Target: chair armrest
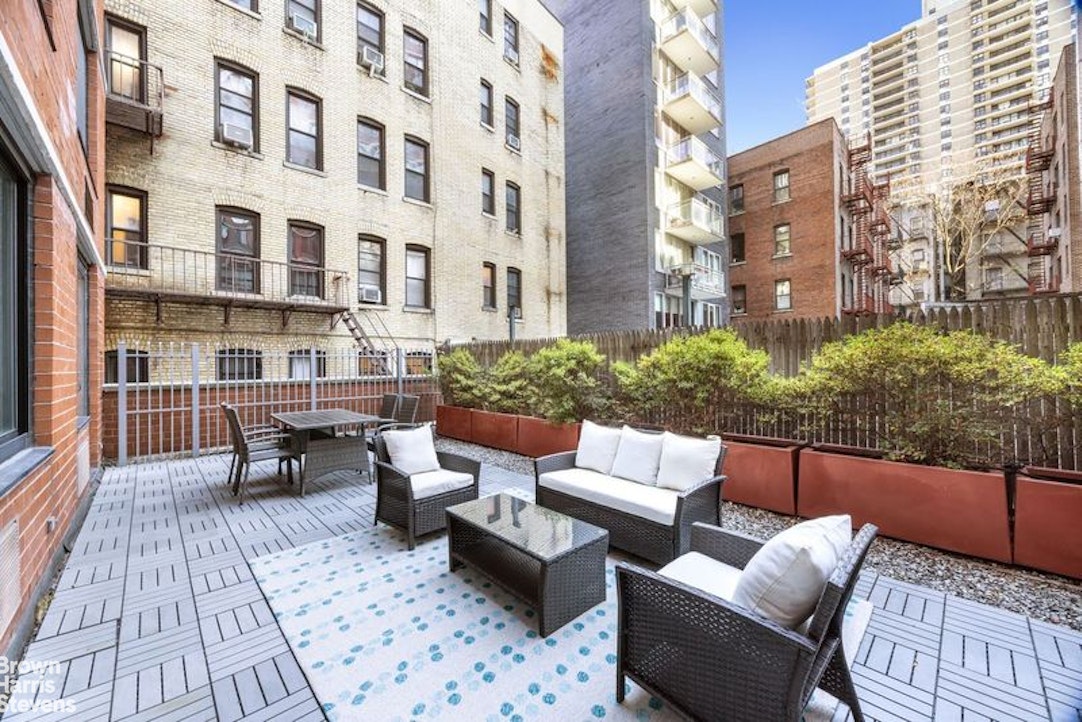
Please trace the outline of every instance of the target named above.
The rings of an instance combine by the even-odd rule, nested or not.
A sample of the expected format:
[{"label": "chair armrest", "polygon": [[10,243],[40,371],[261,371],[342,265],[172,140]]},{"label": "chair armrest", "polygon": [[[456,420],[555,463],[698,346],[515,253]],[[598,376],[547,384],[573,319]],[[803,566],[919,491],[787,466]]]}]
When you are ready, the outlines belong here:
[{"label": "chair armrest", "polygon": [[391,465],[390,463],[376,460],[377,473],[377,485],[381,487],[386,487],[391,491],[401,494],[405,498],[412,500],[412,488],[410,482],[409,476],[400,469]]},{"label": "chair armrest", "polygon": [[569,469],[574,467],[575,457],[577,452],[573,451],[561,452],[545,456],[539,457],[534,460],[535,474],[535,480],[542,474],[554,471]]},{"label": "chair armrest", "polygon": [[242,428],[243,435],[247,438],[253,438],[265,435],[288,435],[289,432],[279,427],[263,425]]},{"label": "chair armrest", "polygon": [[762,541],[748,535],[699,522],[692,524],[690,550],[698,552],[735,568],[743,569],[751,558],[763,545]]},{"label": "chair armrest", "polygon": [[479,481],[481,462],[467,457],[449,452],[437,452],[437,456],[441,468],[453,471],[472,474],[476,486]]},{"label": "chair armrest", "polygon": [[679,492],[678,497],[686,498],[693,495],[704,493],[704,490],[713,487],[718,490],[723,482],[727,479],[727,475],[721,475],[712,477],[699,482]]}]

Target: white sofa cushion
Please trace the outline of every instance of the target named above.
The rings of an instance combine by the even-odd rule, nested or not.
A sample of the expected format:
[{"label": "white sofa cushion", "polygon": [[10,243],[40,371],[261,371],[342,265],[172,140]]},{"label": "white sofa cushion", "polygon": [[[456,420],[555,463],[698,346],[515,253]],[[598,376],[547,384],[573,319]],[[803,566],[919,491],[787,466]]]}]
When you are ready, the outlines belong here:
[{"label": "white sofa cushion", "polygon": [[789,628],[795,629],[811,615],[833,570],[851,542],[852,536],[851,519],[849,515],[836,515],[806,521],[779,533],[764,544],[745,566],[733,596],[732,601]]},{"label": "white sofa cushion", "polygon": [[605,474],[611,473],[614,460],[620,440],[621,429],[602,426],[584,419],[582,423],[575,461],[575,467],[592,470]]},{"label": "white sofa cushion", "polygon": [[658,570],[658,574],[680,582],[726,600],[731,601],[741,575],[741,570],[716,560],[699,552],[687,552]]},{"label": "white sofa cushion", "polygon": [[409,480],[413,493],[414,499],[422,499],[458,489],[467,488],[473,483],[473,476],[468,473],[442,469],[411,474]]},{"label": "white sofa cushion", "polygon": [[721,447],[721,439],[717,436],[710,436],[704,439],[678,435],[666,432],[664,438],[657,476],[657,486],[682,491],[700,482],[713,477]]},{"label": "white sofa cushion", "polygon": [[391,464],[405,474],[409,475],[438,470],[440,466],[434,446],[431,429],[427,426],[421,426],[414,429],[389,430],[382,432],[382,437],[386,445]]},{"label": "white sofa cushion", "polygon": [[602,474],[591,470],[575,468],[544,473],[539,477],[538,484],[546,488],[666,525],[671,525],[675,517],[677,494],[673,491],[659,488]]},{"label": "white sofa cushion", "polygon": [[619,444],[612,466],[611,475],[620,478],[652,486],[656,484],[664,436],[663,434],[642,432],[625,425],[621,430]]}]

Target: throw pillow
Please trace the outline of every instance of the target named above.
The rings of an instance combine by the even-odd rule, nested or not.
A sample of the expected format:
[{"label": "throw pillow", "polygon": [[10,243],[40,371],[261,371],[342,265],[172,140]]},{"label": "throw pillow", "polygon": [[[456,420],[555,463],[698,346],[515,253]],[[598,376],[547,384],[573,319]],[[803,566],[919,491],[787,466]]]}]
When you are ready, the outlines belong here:
[{"label": "throw pillow", "polygon": [[431,431],[428,426],[421,426],[413,429],[403,430],[386,430],[381,435],[386,445],[391,464],[408,475],[436,470],[440,468],[434,445]]},{"label": "throw pillow", "polygon": [[614,459],[616,455],[621,435],[621,429],[602,426],[589,421],[583,420],[575,460],[575,467],[596,471],[607,475],[611,473]]},{"label": "throw pillow", "polygon": [[765,543],[746,565],[735,590],[732,601],[788,628],[795,629],[813,613],[827,581],[853,538],[850,515],[837,515],[806,521],[780,533]]},{"label": "throw pillow", "polygon": [[713,477],[721,446],[720,436],[710,436],[704,439],[673,434],[665,432],[657,477],[657,486],[682,491],[697,483]]},{"label": "throw pillow", "polygon": [[611,475],[649,485],[656,485],[658,471],[664,438],[663,434],[642,432],[625,425],[621,430],[618,448],[613,462]]}]

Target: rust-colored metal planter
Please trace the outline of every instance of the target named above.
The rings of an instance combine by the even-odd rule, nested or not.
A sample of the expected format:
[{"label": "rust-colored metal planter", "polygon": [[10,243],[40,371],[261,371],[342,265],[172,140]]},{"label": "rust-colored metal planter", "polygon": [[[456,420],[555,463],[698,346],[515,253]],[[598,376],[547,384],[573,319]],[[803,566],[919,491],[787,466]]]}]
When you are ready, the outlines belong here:
[{"label": "rust-colored metal planter", "polygon": [[[1082,522],[1082,474],[1052,470],[1027,469],[1028,474],[1018,474],[1016,486],[1014,555],[1015,563],[1075,578],[1082,579],[1082,547],[1077,540],[1078,531]],[[1035,479],[1034,475],[1045,476],[1046,471],[1065,480]]]},{"label": "rust-colored metal planter", "polygon": [[727,448],[723,471],[728,477],[722,488],[722,499],[789,515],[797,515],[797,477],[800,446],[790,440],[724,435],[724,442]]},{"label": "rust-colored metal planter", "polygon": [[474,409],[472,413],[472,442],[478,444],[513,452],[517,452],[518,446],[518,428],[519,416],[514,414],[507,414]]},{"label": "rust-colored metal planter", "polygon": [[526,456],[535,458],[550,454],[574,450],[577,448],[581,424],[577,423],[563,424],[557,424],[538,418],[527,416],[519,416],[518,425],[518,453]]},{"label": "rust-colored metal planter", "polygon": [[439,435],[468,442],[472,441],[472,419],[473,409],[462,407],[443,405],[438,405],[436,409],[436,430]]},{"label": "rust-colored metal planter", "polygon": [[800,516],[813,517],[839,513],[850,513],[855,528],[869,521],[878,525],[881,535],[1007,563],[1012,560],[1005,483],[1003,474],[926,466],[805,449],[800,452],[798,512]]}]

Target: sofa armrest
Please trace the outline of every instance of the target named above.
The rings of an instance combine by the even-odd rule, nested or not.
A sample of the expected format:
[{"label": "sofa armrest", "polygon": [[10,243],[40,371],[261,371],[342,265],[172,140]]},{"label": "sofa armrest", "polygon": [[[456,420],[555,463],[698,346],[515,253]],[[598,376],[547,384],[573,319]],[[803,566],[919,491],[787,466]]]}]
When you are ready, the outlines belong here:
[{"label": "sofa armrest", "polygon": [[697,522],[692,525],[690,545],[690,550],[698,552],[735,568],[743,569],[751,558],[763,545],[762,541],[754,537],[708,524]]},{"label": "sofa armrest", "polygon": [[534,462],[535,472],[535,481],[544,473],[561,470],[574,468],[574,464],[577,451],[567,451],[536,458]]},{"label": "sofa armrest", "polygon": [[712,487],[720,493],[721,484],[727,479],[727,475],[719,475],[701,481],[679,492],[677,497],[686,498],[693,495],[704,493],[704,490]]},{"label": "sofa armrest", "polygon": [[479,481],[481,462],[462,455],[456,454],[449,452],[437,452],[437,456],[441,468],[462,473],[468,473],[472,475],[474,480],[474,484],[477,485]]}]

